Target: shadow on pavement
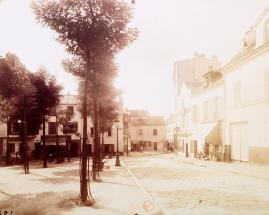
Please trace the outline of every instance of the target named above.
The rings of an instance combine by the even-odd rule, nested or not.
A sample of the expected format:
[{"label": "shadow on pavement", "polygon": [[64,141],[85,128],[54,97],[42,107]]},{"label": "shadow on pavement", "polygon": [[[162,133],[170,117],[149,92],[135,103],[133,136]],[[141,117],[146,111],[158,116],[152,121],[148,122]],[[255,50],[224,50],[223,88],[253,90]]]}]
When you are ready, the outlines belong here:
[{"label": "shadow on pavement", "polygon": [[54,185],[57,184],[61,184],[66,183],[64,184],[76,182],[79,183],[79,179],[78,178],[62,177],[56,177],[58,178],[52,177],[47,177],[49,178],[39,179],[34,179],[37,180],[43,183],[54,184]]},{"label": "shadow on pavement", "polygon": [[43,215],[54,214],[61,215],[65,211],[70,210],[75,207],[75,200],[77,197],[77,193],[73,192],[55,193],[57,192],[43,192],[45,193],[40,193],[36,195],[30,193],[28,194],[22,194],[10,195],[9,193],[9,198],[5,200],[0,201],[0,210],[13,210],[15,215]]},{"label": "shadow on pavement", "polygon": [[68,176],[72,176],[77,177],[75,176],[79,177],[79,170],[77,167],[76,169],[61,171],[52,172],[53,175],[57,176],[61,176],[65,177]]},{"label": "shadow on pavement", "polygon": [[[43,168],[43,162],[41,161],[33,161],[29,163],[29,167],[31,172],[31,169],[41,169],[56,168],[65,167],[78,166],[78,162],[75,160],[74,160],[70,162],[63,162],[58,164],[54,162],[52,163],[48,162],[48,166],[47,168]],[[23,172],[24,168],[23,164],[15,164],[17,165],[0,166],[0,170],[2,168],[7,168],[16,170],[20,170],[20,168]]]},{"label": "shadow on pavement", "polygon": [[[64,175],[57,174],[60,176],[52,177],[47,176],[34,173],[31,173],[31,174],[42,178],[38,179],[32,179],[35,180],[39,181],[43,183],[56,184],[60,184],[67,183],[78,182],[79,184],[79,178],[73,176],[77,176],[78,175],[71,176],[73,175],[66,175],[62,174]],[[58,177],[61,176],[63,177]],[[67,170],[66,172],[68,172]]]}]

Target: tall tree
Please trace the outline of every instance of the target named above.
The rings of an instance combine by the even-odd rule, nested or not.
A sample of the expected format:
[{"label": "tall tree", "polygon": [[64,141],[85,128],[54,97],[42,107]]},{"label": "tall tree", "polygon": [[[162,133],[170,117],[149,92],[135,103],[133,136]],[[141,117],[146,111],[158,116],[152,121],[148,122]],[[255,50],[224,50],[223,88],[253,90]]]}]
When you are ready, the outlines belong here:
[{"label": "tall tree", "polygon": [[47,156],[48,154],[46,144],[46,135],[45,126],[46,116],[53,113],[53,112],[55,108],[59,104],[60,100],[60,96],[61,86],[57,85],[56,82],[55,77],[49,74],[46,69],[45,67],[41,67],[37,72],[32,74],[31,78],[31,82],[35,89],[34,97],[36,102],[37,110],[40,114],[42,117],[42,131],[43,140],[42,138],[43,144],[43,167],[47,169]]},{"label": "tall tree", "polygon": [[[24,66],[16,55],[8,53],[4,58],[0,58],[0,91],[1,103],[0,107],[1,111],[0,117],[1,121],[5,121],[7,124],[7,143],[9,138],[9,125],[11,120],[20,120],[22,123],[22,130],[21,135],[24,148],[24,152],[23,157],[25,165],[25,173],[29,173],[28,148],[27,138],[28,134],[36,135],[38,132],[42,121],[43,123],[43,128],[45,128],[44,124],[45,120],[45,115],[49,114],[52,110],[59,102],[59,94],[61,87],[57,85],[54,77],[48,74],[46,70],[42,68],[36,73],[30,73]],[[7,158],[9,154],[7,146],[6,156],[7,154]]]},{"label": "tall tree", "polygon": [[[9,138],[9,128],[10,122],[12,118],[16,118],[20,112],[20,108],[22,108],[22,118],[21,116],[23,126],[22,141],[25,148],[24,158],[25,168],[25,173],[29,173],[28,153],[27,134],[27,126],[26,119],[27,107],[26,102],[27,104],[27,99],[33,91],[29,79],[29,71],[25,67],[20,61],[19,59],[15,54],[7,53],[5,57],[0,57],[0,89],[1,101],[2,121],[4,117],[7,127],[7,140],[6,155],[7,159],[6,162],[8,162],[9,150],[8,144]],[[11,105],[7,107],[5,105]]]},{"label": "tall tree", "polygon": [[[57,40],[66,45],[66,49],[70,53],[81,57],[85,63],[86,68],[83,75],[84,83],[83,116],[83,143],[82,152],[81,173],[80,196],[80,200],[82,204],[93,204],[93,199],[89,195],[87,187],[87,161],[86,152],[87,130],[87,112],[86,108],[87,102],[87,91],[89,84],[89,75],[93,73],[93,87],[95,84],[96,72],[93,67],[94,64],[104,56],[116,54],[134,40],[137,34],[137,30],[127,27],[131,19],[131,9],[125,1],[113,0],[61,0],[57,1],[45,0],[39,0],[32,5],[39,21],[54,30],[58,33]],[[98,141],[98,132],[95,131],[94,137],[95,141]],[[97,106],[94,104],[94,112],[97,116]]]}]

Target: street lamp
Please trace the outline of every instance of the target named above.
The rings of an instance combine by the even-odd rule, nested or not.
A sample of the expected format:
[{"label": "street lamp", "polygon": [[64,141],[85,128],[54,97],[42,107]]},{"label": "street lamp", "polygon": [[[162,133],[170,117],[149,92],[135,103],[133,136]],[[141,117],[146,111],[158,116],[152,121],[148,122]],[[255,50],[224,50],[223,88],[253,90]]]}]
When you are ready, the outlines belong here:
[{"label": "street lamp", "polygon": [[121,166],[119,157],[118,144],[118,134],[119,120],[117,119],[115,120],[115,124],[117,131],[117,142],[116,157],[116,161],[115,166]]}]

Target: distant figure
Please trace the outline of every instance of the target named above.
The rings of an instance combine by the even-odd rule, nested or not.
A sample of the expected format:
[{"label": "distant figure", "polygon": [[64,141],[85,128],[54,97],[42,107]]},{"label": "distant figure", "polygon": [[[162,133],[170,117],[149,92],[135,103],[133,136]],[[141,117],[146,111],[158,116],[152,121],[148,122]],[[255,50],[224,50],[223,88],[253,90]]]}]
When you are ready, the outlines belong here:
[{"label": "distant figure", "polygon": [[19,163],[20,161],[20,157],[18,152],[16,152],[16,163]]}]

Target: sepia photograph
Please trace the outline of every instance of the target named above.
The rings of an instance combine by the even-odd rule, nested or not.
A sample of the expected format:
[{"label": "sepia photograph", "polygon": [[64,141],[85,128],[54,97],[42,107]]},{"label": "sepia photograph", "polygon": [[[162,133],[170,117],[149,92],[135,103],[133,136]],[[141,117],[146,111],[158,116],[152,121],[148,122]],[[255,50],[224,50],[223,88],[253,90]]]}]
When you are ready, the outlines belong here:
[{"label": "sepia photograph", "polygon": [[0,215],[269,215],[269,0],[0,0]]}]

